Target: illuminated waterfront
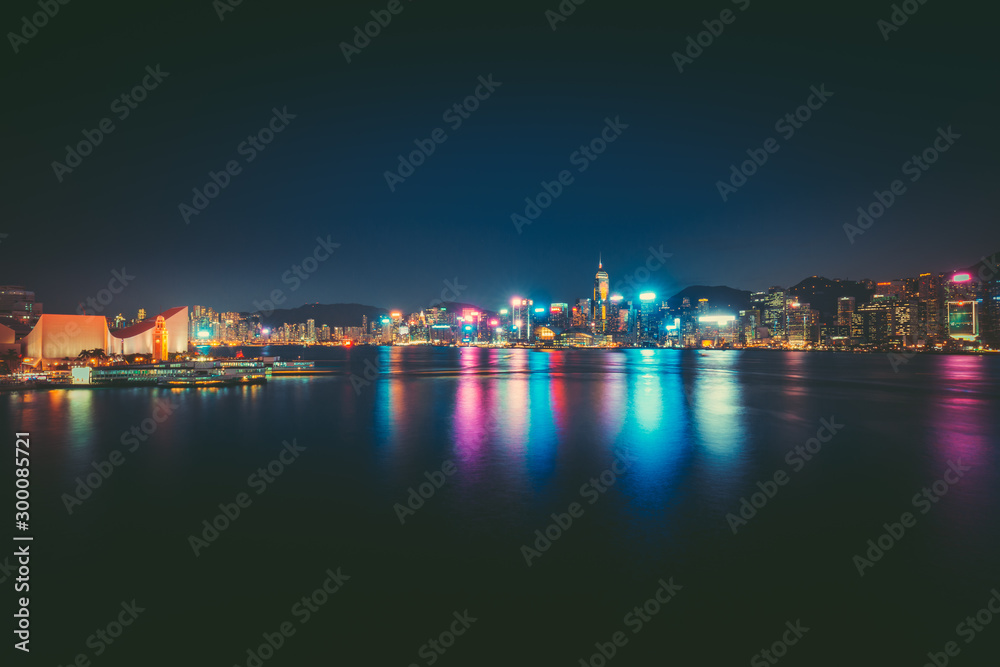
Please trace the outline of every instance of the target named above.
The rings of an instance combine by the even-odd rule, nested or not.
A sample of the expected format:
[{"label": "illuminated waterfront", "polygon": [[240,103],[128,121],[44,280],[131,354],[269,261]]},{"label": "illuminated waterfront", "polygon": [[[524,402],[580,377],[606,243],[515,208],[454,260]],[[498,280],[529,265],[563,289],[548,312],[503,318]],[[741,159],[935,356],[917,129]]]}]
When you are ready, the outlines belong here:
[{"label": "illuminated waterfront", "polygon": [[[328,375],[273,378],[267,385],[175,390],[152,388],[8,393],[0,396],[0,419],[32,434],[38,519],[47,543],[37,562],[48,578],[37,594],[40,622],[63,631],[47,645],[53,661],[68,659],[94,628],[61,600],[86,597],[97,610],[135,597],[156,622],[136,625],[134,642],[117,645],[115,664],[142,663],[150,645],[161,646],[162,665],[183,660],[177,632],[202,647],[200,663],[243,665],[240,650],[273,629],[293,602],[337,565],[353,579],[282,648],[282,664],[303,664],[336,644],[343,659],[402,666],[456,609],[479,619],[447,658],[450,664],[574,664],[622,627],[624,613],[653,594],[661,577],[685,588],[621,650],[622,664],[650,664],[666,656],[709,664],[743,664],[783,622],[801,617],[811,632],[796,649],[803,664],[843,664],[855,644],[873,645],[870,664],[920,659],[972,604],[988,596],[1000,548],[996,531],[1000,477],[995,435],[1000,431],[1000,359],[920,355],[895,372],[882,355],[813,354],[662,350],[594,351],[385,347],[330,351]],[[305,449],[219,537],[194,555],[189,536],[247,485],[248,476],[274,458],[292,438]],[[907,508],[918,514],[918,524],[861,578],[852,558]],[[972,470],[923,516],[909,500],[959,459]],[[727,518],[781,469],[791,478],[735,535]],[[117,448],[126,460],[70,513],[65,497]],[[528,564],[523,549],[575,501],[583,515]],[[456,470],[402,523],[396,506],[450,460]],[[844,426],[801,466],[788,453],[817,434],[823,419]],[[628,466],[609,486],[600,480],[620,454]],[[851,645],[823,635],[824,627],[850,626]],[[124,445],[137,425],[142,433],[133,452]],[[391,626],[393,643],[378,641]]]}]

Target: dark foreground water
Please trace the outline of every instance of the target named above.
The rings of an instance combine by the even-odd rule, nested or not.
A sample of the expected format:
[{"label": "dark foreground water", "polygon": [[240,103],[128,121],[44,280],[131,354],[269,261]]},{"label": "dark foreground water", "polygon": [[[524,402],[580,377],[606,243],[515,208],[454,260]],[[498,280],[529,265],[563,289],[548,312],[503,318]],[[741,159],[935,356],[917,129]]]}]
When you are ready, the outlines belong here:
[{"label": "dark foreground water", "polygon": [[[382,348],[327,352],[338,375],[278,378],[264,386],[204,390],[104,389],[0,394],[6,512],[13,513],[13,432],[31,432],[31,664],[69,665],[81,653],[95,665],[444,665],[863,665],[923,665],[953,641],[953,666],[995,665],[1000,654],[1000,615],[987,610],[994,589],[1000,589],[1000,358],[920,356],[894,370],[884,355],[629,350],[616,352]],[[120,463],[82,503],[71,499],[75,487],[114,453]],[[12,641],[13,575],[1,570],[6,640]],[[246,505],[235,520],[216,518],[217,534],[204,526],[240,497]],[[430,496],[414,511],[404,510],[412,487]],[[143,611],[122,612],[133,600]]]}]

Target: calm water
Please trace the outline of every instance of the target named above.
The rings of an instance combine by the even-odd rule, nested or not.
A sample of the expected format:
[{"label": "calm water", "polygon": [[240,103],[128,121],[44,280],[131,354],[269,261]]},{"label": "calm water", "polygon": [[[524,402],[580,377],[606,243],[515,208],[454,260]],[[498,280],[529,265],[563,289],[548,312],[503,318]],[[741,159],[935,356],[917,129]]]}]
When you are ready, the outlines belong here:
[{"label": "calm water", "polygon": [[[106,389],[0,394],[0,427],[11,447],[15,429],[32,433],[32,664],[68,664],[81,652],[98,665],[247,665],[247,653],[287,621],[296,630],[264,665],[428,665],[572,665],[580,664],[622,631],[611,665],[743,665],[783,636],[786,620],[810,628],[780,662],[789,665],[922,665],[950,640],[962,649],[954,665],[994,665],[1000,650],[1000,617],[966,644],[955,625],[984,608],[1000,579],[1000,358],[920,356],[894,371],[884,355],[672,351],[559,351],[381,348],[326,352],[335,375],[277,378],[263,386],[206,390]],[[861,577],[853,558],[909,510],[916,523]],[[188,538],[243,492],[250,505],[196,557]],[[395,506],[448,460],[454,473],[401,525]],[[117,449],[124,462],[69,514],[64,496]],[[733,532],[726,517],[780,470],[789,476],[757,513]],[[93,632],[107,626],[133,597],[145,611],[98,658]],[[528,566],[522,549],[575,502],[579,516]],[[351,577],[307,618],[297,603],[322,585],[329,567]],[[936,503],[913,504],[912,496],[944,477],[951,461],[969,467]],[[465,609],[476,621],[441,654],[421,645],[445,632]],[[842,426],[809,461],[785,456],[817,435],[822,419]],[[640,624],[629,612],[646,603],[670,577],[682,589]],[[275,459],[292,439],[304,450],[268,482],[249,477]],[[144,422],[156,430],[143,442],[122,437]]]}]

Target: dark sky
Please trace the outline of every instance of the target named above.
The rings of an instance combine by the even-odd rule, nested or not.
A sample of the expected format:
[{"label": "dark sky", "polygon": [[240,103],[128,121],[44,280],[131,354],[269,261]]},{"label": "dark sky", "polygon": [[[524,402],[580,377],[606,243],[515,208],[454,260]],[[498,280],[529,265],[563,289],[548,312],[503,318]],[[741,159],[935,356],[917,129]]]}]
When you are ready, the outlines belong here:
[{"label": "dark sky", "polygon": [[[588,0],[553,31],[544,13],[559,2],[409,2],[348,64],[339,46],[387,2],[287,3],[245,0],[220,21],[211,0],[158,3],[68,3],[15,52],[7,36],[0,59],[4,84],[0,282],[28,285],[49,312],[73,312],[80,301],[98,293],[121,267],[135,277],[104,313],[197,304],[246,311],[277,288],[288,298],[284,304],[354,302],[414,310],[439,297],[447,279],[465,286],[459,299],[496,308],[512,294],[565,302],[589,294],[599,251],[613,283],[645,264],[651,246],[673,254],[647,285],[664,296],[690,284],[724,284],[749,290],[796,283],[807,275],[882,279],[965,266],[1000,248],[996,214],[998,142],[995,31],[982,2],[930,0],[885,40],[876,23],[892,14],[891,3],[783,3],[749,0],[675,3]],[[852,245],[842,228],[896,178],[905,181],[906,192]],[[724,203],[715,184],[772,136],[781,148]],[[449,138],[392,192],[383,174],[440,126]],[[520,235],[510,217],[564,169],[575,179]],[[243,169],[188,225],[177,209],[232,159]],[[107,117],[116,128],[59,183],[51,165]],[[736,17],[680,74],[671,56],[726,8]],[[961,137],[914,183],[902,171],[903,163],[926,148],[949,125]],[[441,115],[491,74],[501,85],[454,131]],[[236,147],[270,122],[275,107],[296,116],[249,164]],[[787,140],[774,126],[821,85],[834,94]],[[583,173],[570,155],[599,135],[607,118],[629,125]],[[122,120],[111,104],[157,65],[169,75]],[[319,235],[341,245],[296,290],[281,275],[313,253]],[[11,0],[0,11],[2,31],[21,31],[22,18],[39,10],[34,2]]]}]

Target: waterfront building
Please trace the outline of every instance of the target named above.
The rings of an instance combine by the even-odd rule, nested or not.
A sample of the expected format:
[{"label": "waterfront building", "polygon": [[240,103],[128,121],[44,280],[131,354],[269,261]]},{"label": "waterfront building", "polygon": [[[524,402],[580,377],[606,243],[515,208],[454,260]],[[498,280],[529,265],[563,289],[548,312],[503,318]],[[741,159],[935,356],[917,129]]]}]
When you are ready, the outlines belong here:
[{"label": "waterfront building", "polygon": [[769,336],[773,338],[781,338],[785,336],[786,332],[786,294],[784,288],[777,286],[769,288],[764,313],[764,323],[767,327],[769,331]]},{"label": "waterfront building", "polygon": [[155,363],[160,363],[168,360],[169,356],[169,333],[166,327],[166,322],[164,317],[161,315],[156,317],[152,334],[152,361]]},{"label": "waterfront building", "polygon": [[641,345],[648,345],[656,343],[658,338],[658,328],[655,316],[657,311],[656,304],[656,295],[652,292],[645,292],[640,294],[640,302],[637,323],[637,342]]},{"label": "waterfront building", "polygon": [[599,268],[594,280],[593,299],[591,303],[591,321],[594,322],[594,328],[599,333],[604,333],[607,327],[608,314],[607,312],[609,292],[609,276],[603,269],[602,263],[599,258]]},{"label": "waterfront building", "polygon": [[564,329],[570,325],[570,310],[567,303],[551,303],[549,311],[549,324],[554,327]]},{"label": "waterfront building", "polygon": [[14,330],[17,337],[21,337],[27,334],[37,323],[43,311],[43,304],[35,301],[35,293],[26,289],[22,286],[8,285],[0,285],[0,323]]}]

